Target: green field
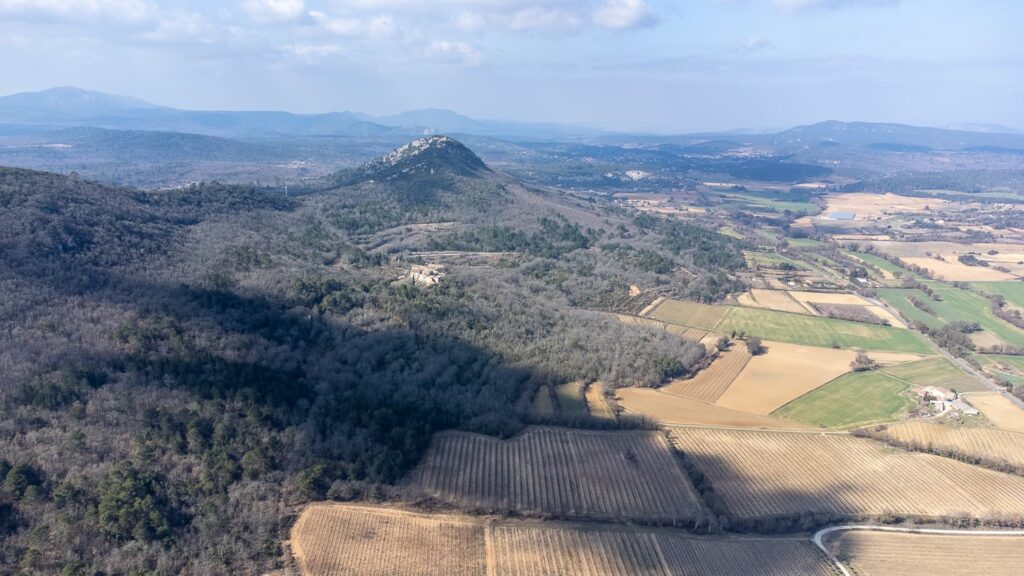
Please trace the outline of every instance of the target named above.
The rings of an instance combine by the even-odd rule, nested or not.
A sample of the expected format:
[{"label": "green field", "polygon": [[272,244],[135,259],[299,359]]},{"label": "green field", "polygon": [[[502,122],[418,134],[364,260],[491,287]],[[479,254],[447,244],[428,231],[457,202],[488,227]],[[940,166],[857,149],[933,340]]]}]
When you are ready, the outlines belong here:
[{"label": "green field", "polygon": [[989,372],[1012,383],[1016,387],[1024,387],[1024,377],[999,368],[996,363],[1001,363],[1007,365],[1011,369],[1019,372],[1024,373],[1024,357],[1019,356],[997,355],[988,355],[976,354],[972,357],[981,364],[987,372]]},{"label": "green field", "polygon": [[1007,281],[1003,282],[975,282],[970,285],[972,289],[985,294],[997,294],[1003,296],[1008,303],[1020,308],[1024,308],[1024,282],[1014,281]]},{"label": "green field", "polygon": [[916,307],[909,301],[909,296],[913,296],[937,312],[936,303],[928,296],[919,290],[913,289],[886,288],[878,290],[879,296],[891,306],[897,309],[901,314],[912,322],[917,321],[931,328],[938,328],[946,324],[943,320]]},{"label": "green field", "polygon": [[930,353],[931,349],[917,333],[909,330],[770,310],[751,308],[731,307],[713,330],[724,333],[742,332],[772,341],[822,347],[860,348],[872,350],[919,353]]},{"label": "green field", "polygon": [[988,388],[945,358],[937,357],[914,362],[905,363],[881,369],[885,374],[918,386],[934,385],[954,389],[958,391],[977,391],[986,390]]},{"label": "green field", "polygon": [[809,215],[815,215],[820,212],[819,208],[814,204],[810,202],[806,202],[783,200],[779,200],[760,195],[744,194],[731,192],[722,196],[734,198],[780,212],[787,210],[794,212],[803,212]]},{"label": "green field", "polygon": [[[974,292],[953,287],[939,282],[930,281],[926,282],[942,300],[936,301],[917,290],[891,289],[879,289],[879,294],[886,302],[898,309],[912,320],[919,320],[930,327],[935,328],[952,321],[976,322],[985,330],[990,332],[1002,341],[1013,346],[1024,347],[1024,332],[1010,324],[995,317],[991,312],[989,300]],[[935,316],[930,315],[914,307],[906,297],[913,294],[935,311]]]},{"label": "green field", "polygon": [[904,277],[913,275],[909,271],[890,262],[880,257],[874,255],[849,251],[846,253],[862,260],[867,263],[881,270],[889,272],[893,274],[900,273],[904,275]]},{"label": "green field", "polygon": [[776,410],[772,415],[808,424],[831,428],[851,428],[869,424],[896,420],[914,406],[915,402],[905,394],[911,385],[880,372],[862,372],[844,375],[821,387],[814,390]]},{"label": "green field", "polygon": [[932,352],[920,335],[910,330],[763,309],[725,306],[713,306],[686,301],[666,300],[648,315],[654,319],[727,334],[734,332],[757,336],[765,340],[821,347],[862,348],[868,350],[920,353],[925,354]]}]

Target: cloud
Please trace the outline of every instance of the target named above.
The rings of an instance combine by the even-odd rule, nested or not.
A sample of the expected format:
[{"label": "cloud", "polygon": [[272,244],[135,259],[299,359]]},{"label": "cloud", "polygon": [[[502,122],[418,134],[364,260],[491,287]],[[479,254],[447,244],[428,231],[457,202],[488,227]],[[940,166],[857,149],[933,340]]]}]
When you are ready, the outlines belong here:
[{"label": "cloud", "polygon": [[392,16],[384,14],[364,18],[354,17],[334,17],[320,11],[310,11],[309,16],[324,30],[334,35],[351,37],[386,38],[395,36],[397,32],[397,26]]},{"label": "cloud", "polygon": [[753,35],[748,37],[741,47],[741,50],[747,52],[753,52],[771,48],[774,44],[768,39],[757,35]]},{"label": "cloud", "polygon": [[878,6],[898,4],[902,0],[772,0],[772,3],[778,8],[784,11],[791,12],[799,12],[816,9],[831,9],[848,8],[858,6]]},{"label": "cloud", "polygon": [[608,0],[593,12],[593,22],[598,26],[614,30],[622,30],[654,26],[659,22],[659,18],[646,2],[645,0]]},{"label": "cloud", "polygon": [[293,44],[282,47],[281,50],[286,53],[295,56],[311,60],[317,60],[326,57],[339,55],[346,52],[345,47],[339,44],[331,43],[329,44]]},{"label": "cloud", "polygon": [[434,41],[427,50],[427,56],[433,59],[470,65],[475,65],[480,64],[483,60],[483,54],[476,48],[468,43],[456,41]]},{"label": "cloud", "polygon": [[546,30],[562,32],[573,32],[582,27],[583,18],[575,13],[557,8],[531,7],[516,12],[508,19],[507,28],[514,31],[537,30]]},{"label": "cloud", "polygon": [[253,18],[259,21],[268,21],[285,22],[298,20],[304,16],[306,7],[304,0],[247,0],[242,4],[245,11]]},{"label": "cloud", "polygon": [[95,16],[110,17],[120,20],[141,20],[152,14],[153,8],[148,2],[141,0],[0,0],[0,14],[33,15],[42,15],[63,18],[86,16]]}]

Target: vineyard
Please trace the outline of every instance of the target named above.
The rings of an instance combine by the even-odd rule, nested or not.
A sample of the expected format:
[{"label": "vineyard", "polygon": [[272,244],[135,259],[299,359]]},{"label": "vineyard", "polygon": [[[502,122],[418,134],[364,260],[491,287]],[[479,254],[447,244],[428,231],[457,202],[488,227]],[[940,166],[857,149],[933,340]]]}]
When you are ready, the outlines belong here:
[{"label": "vineyard", "polygon": [[730,349],[720,353],[718,358],[713,361],[709,367],[701,371],[690,379],[676,381],[662,388],[665,392],[708,403],[713,403],[717,401],[742,371],[752,357],[743,346],[736,342]]},{"label": "vineyard", "polygon": [[673,529],[508,520],[489,520],[479,517],[422,514],[386,508],[339,504],[317,504],[307,507],[292,530],[291,545],[301,573],[306,576],[486,576],[719,576],[737,574],[760,576],[833,576],[833,566],[808,540],[783,538],[698,537]]},{"label": "vineyard", "polygon": [[644,575],[713,576],[739,574],[766,576],[829,576],[833,574],[831,564],[806,540],[767,538],[699,538],[672,531],[635,530],[572,526],[546,527],[521,524],[503,523],[493,529],[492,536],[496,562],[495,575],[507,576],[623,576]]},{"label": "vineyard", "polygon": [[1007,465],[1024,469],[1024,434],[988,428],[953,427],[918,421],[913,421],[888,426],[881,434],[882,438],[913,450],[938,451],[961,455],[993,465]]},{"label": "vineyard", "polygon": [[318,504],[307,507],[292,529],[291,543],[293,554],[303,574],[309,576],[448,576],[485,576],[487,572],[483,524],[471,519],[451,516],[430,516],[389,510],[343,505]]},{"label": "vineyard", "polygon": [[986,536],[896,533],[863,531],[844,532],[836,541],[835,546],[838,557],[859,576],[885,576],[895,574],[903,576],[961,576],[965,575],[1008,576],[1020,575],[1024,561],[1024,536]]},{"label": "vineyard", "polygon": [[709,479],[722,512],[736,519],[759,519],[804,513],[827,513],[850,518],[899,514],[927,517],[964,515],[977,518],[1005,519],[1024,514],[1024,478],[985,469],[938,456],[894,450],[874,441],[843,435],[678,428],[671,432],[678,449]]},{"label": "vineyard", "polygon": [[696,518],[700,513],[699,501],[664,436],[655,432],[596,432],[549,428],[531,428],[517,437],[507,441],[475,434],[452,432],[436,434],[430,448],[412,477],[412,483],[426,494],[463,507],[564,517],[633,520],[671,523]]}]

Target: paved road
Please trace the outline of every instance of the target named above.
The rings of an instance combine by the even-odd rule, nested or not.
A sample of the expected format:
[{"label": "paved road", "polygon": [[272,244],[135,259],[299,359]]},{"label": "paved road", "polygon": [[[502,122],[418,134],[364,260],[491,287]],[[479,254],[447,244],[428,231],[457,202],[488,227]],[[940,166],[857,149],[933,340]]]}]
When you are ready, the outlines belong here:
[{"label": "paved road", "polygon": [[888,527],[868,525],[841,525],[822,529],[814,534],[812,540],[816,546],[820,549],[833,561],[844,576],[852,576],[851,572],[828,550],[823,541],[824,537],[834,532],[851,531],[857,530],[922,534],[941,534],[961,536],[1024,536],[1024,530],[967,530]]}]

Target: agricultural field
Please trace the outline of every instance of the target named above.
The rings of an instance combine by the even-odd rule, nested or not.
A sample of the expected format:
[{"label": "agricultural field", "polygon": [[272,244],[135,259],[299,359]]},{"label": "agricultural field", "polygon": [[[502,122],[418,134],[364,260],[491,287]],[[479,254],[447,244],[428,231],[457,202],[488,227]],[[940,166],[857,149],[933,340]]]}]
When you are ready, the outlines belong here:
[{"label": "agricultural field", "polygon": [[972,289],[983,294],[997,294],[1003,296],[1007,303],[1024,310],[1024,282],[1016,281],[1009,281],[1007,282],[974,282],[970,284]]},{"label": "agricultural field", "polygon": [[881,274],[881,280],[895,280],[898,274],[903,277],[907,277],[914,276],[911,272],[884,259],[876,255],[857,252],[844,251],[845,254],[856,260],[860,260],[867,264],[877,268]]},{"label": "agricultural field", "polygon": [[786,240],[790,246],[797,249],[811,249],[820,248],[826,246],[826,243],[821,241],[808,238],[791,238]]},{"label": "agricultural field", "polygon": [[717,426],[760,429],[787,429],[806,430],[814,427],[796,422],[778,419],[736,410],[685,398],[649,388],[621,388],[616,391],[618,403],[627,413],[644,417],[666,426],[684,425],[705,426]]},{"label": "agricultural field", "polygon": [[588,412],[592,417],[604,420],[614,421],[616,418],[616,414],[606,394],[607,390],[604,384],[596,382],[589,385],[586,390],[585,396]]},{"label": "agricultural field", "polygon": [[[1016,280],[1024,271],[1024,266],[1017,263],[1024,261],[1024,246],[1011,244],[962,244],[940,241],[914,242],[882,241],[871,243],[877,250],[898,258],[906,264],[919,266],[928,270],[939,279],[950,281],[983,282],[999,282]],[[968,266],[958,261],[958,257],[965,254],[974,254],[978,259],[988,262],[989,266]],[[1010,272],[999,271],[996,267],[1008,268]],[[989,251],[996,251],[996,255],[988,255]]]},{"label": "agricultural field", "polygon": [[792,297],[788,291],[780,290],[770,290],[753,288],[737,297],[737,301],[742,306],[775,310],[795,313],[815,315],[814,311],[809,309]]},{"label": "agricultural field", "polygon": [[[937,301],[919,290],[897,289],[880,289],[878,295],[912,321],[917,320],[932,328],[937,328],[952,321],[977,322],[985,332],[989,333],[1001,342],[1015,346],[1024,347],[1024,332],[1012,325],[992,315],[990,303],[985,297],[970,291],[956,288],[945,284],[930,281],[925,283],[934,290],[941,300]],[[933,313],[922,310],[914,306],[909,299],[912,296],[924,303]]]},{"label": "agricultural field", "polygon": [[629,529],[557,524],[551,527],[525,523],[502,522],[493,529],[493,545],[496,562],[494,574],[513,576],[632,576],[636,575],[679,576],[720,576],[738,574],[762,576],[828,576],[833,574],[830,562],[806,539],[772,538],[722,538],[696,537],[674,530]]},{"label": "agricultural field", "polygon": [[908,330],[884,326],[871,325],[834,319],[808,316],[760,309],[732,307],[713,329],[721,333],[742,332],[772,341],[820,347],[862,348],[866,350],[880,350],[915,353],[929,353],[930,349],[918,334]]},{"label": "agricultural field", "polygon": [[675,444],[709,481],[721,504],[720,512],[736,519],[762,519],[801,513],[827,513],[854,519],[895,513],[928,518],[963,514],[975,518],[1010,518],[1024,514],[1024,477],[1001,473],[938,456],[897,450],[880,443],[843,434],[835,434],[726,430],[699,428],[676,428],[670,431]]},{"label": "agricultural field", "polygon": [[425,515],[380,508],[335,504],[316,504],[307,506],[291,530],[291,548],[301,573],[306,576],[474,576],[487,576],[484,524],[467,517],[444,515]]},{"label": "agricultural field", "polygon": [[657,306],[648,312],[647,317],[663,321],[687,326],[712,331],[730,308],[722,306],[713,306],[692,302],[666,299]]},{"label": "agricultural field", "polygon": [[916,386],[941,386],[961,392],[976,391],[983,391],[989,389],[976,378],[968,374],[947,359],[938,357],[913,362],[909,362],[882,368],[881,371],[890,376],[910,383]]},{"label": "agricultural field", "polygon": [[306,508],[293,528],[290,542],[300,573],[305,576],[718,576],[737,574],[756,576],[832,576],[832,563],[807,538],[761,537],[699,537],[674,529],[518,520],[492,520],[464,515],[424,514],[390,508],[337,504],[312,504]]},{"label": "agricultural field", "polygon": [[880,371],[868,371],[844,375],[802,396],[771,413],[775,417],[788,419],[811,425],[833,428],[848,428],[896,420],[917,404],[907,393],[911,387],[909,383],[899,380]]},{"label": "agricultural field", "polygon": [[972,357],[980,363],[984,371],[996,378],[1006,380],[1017,386],[1024,386],[1024,357],[1004,355],[977,354]]},{"label": "agricultural field", "polygon": [[548,516],[618,520],[639,520],[670,523],[693,518],[700,513],[699,501],[663,434],[646,431],[622,432],[600,432],[535,427],[508,441],[471,433],[449,432],[436,434],[420,465],[411,475],[411,485],[427,495],[462,507]]},{"label": "agricultural field", "polygon": [[827,207],[825,211],[826,215],[835,212],[849,212],[855,214],[855,221],[874,220],[879,220],[891,215],[907,213],[922,213],[932,210],[939,210],[947,206],[948,202],[942,199],[932,198],[924,198],[901,196],[890,193],[881,194],[873,193],[847,193],[843,194],[830,194],[826,197]]},{"label": "agricultural field", "polygon": [[634,316],[623,314],[615,314],[616,318],[624,324],[645,326],[666,331],[667,332],[694,341],[699,341],[708,335],[707,331],[678,324],[650,319],[642,316],[647,313],[657,305],[652,305],[638,316]]},{"label": "agricultural field", "polygon": [[661,388],[664,392],[708,403],[715,403],[744,369],[751,357],[742,342],[734,342],[729,349],[721,352],[711,365],[698,373],[693,378],[682,380],[677,380]]},{"label": "agricultural field", "polygon": [[751,359],[731,385],[717,400],[716,404],[723,407],[763,415],[767,415],[793,400],[848,372],[856,353],[847,350],[825,349],[773,342],[765,342],[766,352]]},{"label": "agricultural field", "polygon": [[531,416],[539,418],[547,418],[555,416],[557,412],[553,397],[553,391],[551,387],[547,385],[541,385],[538,389],[533,398],[531,405],[530,412]]},{"label": "agricultural field", "polygon": [[559,414],[570,417],[577,416],[583,416],[587,414],[584,392],[585,384],[580,382],[571,382],[553,387],[554,396]]},{"label": "agricultural field", "polygon": [[957,425],[952,426],[920,421],[911,421],[888,426],[884,431],[879,432],[882,438],[902,446],[909,446],[917,450],[925,450],[934,449],[959,454],[978,459],[990,464],[1006,464],[1024,469],[1024,433],[1012,432],[998,429]]},{"label": "agricultural field", "polygon": [[964,395],[968,402],[976,408],[997,428],[1014,432],[1024,433],[1024,411],[1019,408],[999,393],[993,392],[978,392]]},{"label": "agricultural field", "polygon": [[921,534],[857,530],[844,532],[830,542],[838,558],[858,576],[960,576],[964,575],[1009,576],[1019,575],[1024,564],[1024,536],[1010,536]]},{"label": "agricultural field", "polygon": [[721,333],[742,332],[772,341],[822,347],[862,348],[868,350],[881,350],[925,354],[932,352],[920,335],[908,330],[896,328],[754,308],[715,306],[675,300],[666,300],[650,312],[650,317],[659,320],[692,326]]}]

